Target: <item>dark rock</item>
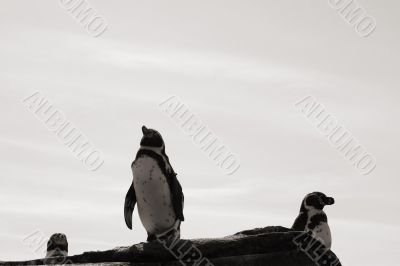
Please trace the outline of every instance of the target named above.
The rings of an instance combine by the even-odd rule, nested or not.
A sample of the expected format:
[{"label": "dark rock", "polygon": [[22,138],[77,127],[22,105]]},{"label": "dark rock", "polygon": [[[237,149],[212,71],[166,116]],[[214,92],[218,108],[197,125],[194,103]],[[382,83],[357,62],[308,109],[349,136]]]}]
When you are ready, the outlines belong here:
[{"label": "dark rock", "polygon": [[[219,266],[237,266],[241,265],[252,266],[330,266],[342,266],[332,251],[324,251],[319,263],[315,262],[316,248],[320,243],[306,234],[282,227],[276,227],[260,228],[239,232],[234,235],[221,238],[198,239],[186,240],[182,239],[176,242],[160,243],[162,242],[141,243],[128,247],[118,247],[114,249],[105,251],[87,252],[80,255],[20,262],[4,262],[0,265],[33,265],[56,264],[75,264],[84,265],[92,262],[91,266],[163,266],[194,265],[201,260],[200,266],[212,265]],[[315,247],[306,252],[310,246]],[[313,244],[309,245],[310,238]],[[177,258],[184,262],[183,265]]]}]

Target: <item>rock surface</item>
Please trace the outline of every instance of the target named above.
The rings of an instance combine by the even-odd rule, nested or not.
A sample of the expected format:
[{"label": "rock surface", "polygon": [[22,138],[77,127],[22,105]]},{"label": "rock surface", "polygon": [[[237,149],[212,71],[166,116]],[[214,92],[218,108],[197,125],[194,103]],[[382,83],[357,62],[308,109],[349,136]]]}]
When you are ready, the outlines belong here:
[{"label": "rock surface", "polygon": [[[29,265],[62,264],[90,266],[170,266],[186,265],[207,266],[237,266],[241,265],[252,266],[336,266],[342,266],[332,251],[323,252],[316,260],[318,250],[310,248],[308,241],[310,236],[282,227],[265,227],[239,232],[234,235],[221,238],[198,239],[188,240],[182,239],[176,242],[163,242],[141,243],[128,247],[118,247],[112,250],[88,252],[78,255],[61,258],[44,259],[16,262],[0,262],[0,265]],[[294,244],[296,239],[303,245]],[[313,245],[320,243],[313,239]]]}]

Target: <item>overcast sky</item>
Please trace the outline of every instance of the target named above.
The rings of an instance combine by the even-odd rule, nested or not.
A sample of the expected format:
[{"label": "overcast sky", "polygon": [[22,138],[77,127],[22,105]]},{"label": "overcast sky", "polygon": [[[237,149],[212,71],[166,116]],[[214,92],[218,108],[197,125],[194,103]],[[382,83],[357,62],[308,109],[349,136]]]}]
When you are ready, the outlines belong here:
[{"label": "overcast sky", "polygon": [[[121,1],[90,0],[90,4],[107,20],[108,27],[100,37],[93,38],[58,1],[45,0],[37,1],[8,0],[0,2],[0,108],[1,120],[0,143],[0,260],[16,260],[40,258],[44,253],[24,244],[22,239],[39,230],[45,238],[56,232],[67,234],[71,254],[137,243],[147,238],[135,209],[132,232],[125,225],[123,215],[124,198],[132,180],[130,165],[138,149],[143,124],[161,131],[166,143],[166,151],[183,187],[185,198],[185,221],[182,225],[182,237],[187,238],[224,236],[246,229],[271,225],[291,226],[298,213],[302,198],[309,192],[320,191],[336,198],[336,204],[326,208],[333,237],[332,248],[344,265],[360,266],[397,265],[400,246],[399,160],[399,74],[400,21],[398,0],[358,0],[364,9],[377,20],[377,28],[369,37],[363,38],[329,5],[328,0],[234,1]],[[311,94],[377,159],[376,169],[367,177],[358,172],[292,104]],[[178,96],[241,160],[241,167],[233,176],[225,175],[157,105],[171,96]],[[104,155],[104,164],[96,171],[90,171],[20,101],[36,91],[48,98]]]}]

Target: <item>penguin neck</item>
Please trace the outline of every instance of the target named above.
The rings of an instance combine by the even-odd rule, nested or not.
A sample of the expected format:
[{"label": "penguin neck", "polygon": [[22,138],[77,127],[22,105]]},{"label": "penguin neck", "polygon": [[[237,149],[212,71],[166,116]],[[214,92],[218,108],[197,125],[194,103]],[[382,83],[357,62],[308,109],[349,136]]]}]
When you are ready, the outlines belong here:
[{"label": "penguin neck", "polygon": [[312,206],[308,206],[304,201],[301,206],[300,212],[305,213],[324,213],[323,209],[318,209]]},{"label": "penguin neck", "polygon": [[143,146],[141,145],[139,150],[138,153],[140,153],[140,151],[151,151],[155,153],[161,157],[163,161],[167,172],[174,172],[171,165],[170,164],[169,159],[165,152],[165,148],[164,143],[161,147],[157,147]]},{"label": "penguin neck", "polygon": [[161,147],[157,147],[143,146],[141,144],[139,151],[142,150],[149,150],[154,152],[160,155],[161,156],[165,157],[166,156],[165,152],[165,148],[164,143]]},{"label": "penguin neck", "polygon": [[305,207],[301,209],[301,212],[307,213],[310,216],[317,214],[324,214],[324,211],[322,209],[318,209],[313,207],[305,206]]}]

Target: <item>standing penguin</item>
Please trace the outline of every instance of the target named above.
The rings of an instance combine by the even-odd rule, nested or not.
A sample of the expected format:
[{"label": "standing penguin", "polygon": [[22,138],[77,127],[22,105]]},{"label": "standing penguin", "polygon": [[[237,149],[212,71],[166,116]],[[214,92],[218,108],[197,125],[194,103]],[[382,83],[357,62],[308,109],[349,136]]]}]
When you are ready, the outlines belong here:
[{"label": "standing penguin", "polygon": [[300,213],[296,219],[292,227],[293,230],[300,231],[310,232],[314,238],[321,241],[326,247],[330,250],[332,241],[330,229],[328,223],[327,216],[323,210],[324,206],[334,204],[334,198],[328,197],[324,194],[320,192],[314,192],[307,195],[304,199],[301,206]]},{"label": "standing penguin", "polygon": [[124,207],[125,222],[129,229],[132,229],[132,213],[137,202],[139,216],[142,223],[148,234],[147,241],[152,241],[159,237],[172,237],[168,232],[173,232],[173,238],[180,238],[180,222],[184,220],[183,211],[184,197],[181,186],[165,152],[165,145],[160,133],[155,130],[146,128],[144,125],[142,128],[143,136],[140,143],[140,148],[131,166],[133,174],[133,181],[126,195]]}]

